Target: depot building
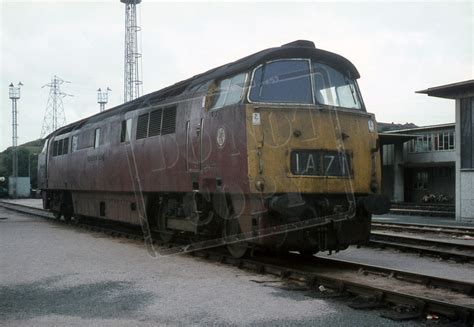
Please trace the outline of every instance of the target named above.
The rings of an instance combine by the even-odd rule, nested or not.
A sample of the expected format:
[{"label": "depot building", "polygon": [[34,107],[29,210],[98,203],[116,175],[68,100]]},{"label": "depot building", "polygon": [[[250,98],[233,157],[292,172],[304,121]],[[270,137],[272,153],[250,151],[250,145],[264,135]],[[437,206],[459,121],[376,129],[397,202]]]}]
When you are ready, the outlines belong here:
[{"label": "depot building", "polygon": [[395,202],[421,203],[432,198],[439,203],[455,204],[456,221],[474,222],[474,79],[461,82],[428,88],[417,92],[430,96],[451,99],[455,100],[455,123],[418,127],[402,128],[381,132],[380,137],[382,161],[382,190]]}]

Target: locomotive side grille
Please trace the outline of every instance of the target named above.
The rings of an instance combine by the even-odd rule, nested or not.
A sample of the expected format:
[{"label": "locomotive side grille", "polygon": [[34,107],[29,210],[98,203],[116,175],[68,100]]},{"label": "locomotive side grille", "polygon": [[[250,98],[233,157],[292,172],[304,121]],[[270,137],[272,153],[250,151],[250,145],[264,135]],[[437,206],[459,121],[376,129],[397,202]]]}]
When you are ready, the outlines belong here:
[{"label": "locomotive side grille", "polygon": [[146,138],[148,134],[148,123],[149,113],[145,113],[147,114],[143,114],[138,117],[137,126],[136,139],[139,139]]},{"label": "locomotive side grille", "polygon": [[152,136],[161,135],[161,127],[163,110],[161,108],[152,112],[151,111],[150,118],[148,136]]},{"label": "locomotive side grille", "polygon": [[163,135],[175,133],[176,117],[176,106],[164,109],[163,114],[162,126],[161,133]]}]

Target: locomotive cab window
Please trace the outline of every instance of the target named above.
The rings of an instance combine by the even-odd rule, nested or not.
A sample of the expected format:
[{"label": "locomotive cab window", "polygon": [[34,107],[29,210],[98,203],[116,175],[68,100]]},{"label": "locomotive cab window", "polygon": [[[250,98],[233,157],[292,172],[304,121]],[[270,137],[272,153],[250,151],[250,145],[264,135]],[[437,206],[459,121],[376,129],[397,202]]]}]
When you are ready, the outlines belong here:
[{"label": "locomotive cab window", "polygon": [[46,154],[47,149],[48,145],[49,142],[50,144],[50,139],[45,141],[42,149],[41,154]]},{"label": "locomotive cab window", "polygon": [[78,136],[76,135],[74,136],[72,136],[71,152],[73,152],[77,151],[78,147]]},{"label": "locomotive cab window", "polygon": [[320,104],[338,107],[354,109],[362,109],[361,102],[356,82],[355,80],[344,74],[325,64],[319,63],[313,63],[313,68],[315,85],[314,90],[316,101]]},{"label": "locomotive cab window", "polygon": [[58,156],[66,154],[68,154],[69,150],[69,138],[65,138],[65,139],[58,140],[53,142],[52,151],[52,156]]},{"label": "locomotive cab window", "polygon": [[63,147],[62,154],[68,154],[69,146],[69,138],[65,138],[64,140],[63,138]]},{"label": "locomotive cab window", "polygon": [[257,67],[254,71],[252,83],[249,98],[250,102],[278,103],[313,104],[313,99],[311,83],[310,64],[309,60],[305,59],[286,59],[284,60],[279,60],[267,63]]},{"label": "locomotive cab window", "polygon": [[132,119],[126,119],[128,120],[123,120],[121,123],[121,131],[120,142],[128,142],[130,141],[130,137],[132,124]]},{"label": "locomotive cab window", "polygon": [[57,156],[58,148],[58,142],[56,141],[53,142],[52,151],[51,149],[52,153],[52,156]]},{"label": "locomotive cab window", "polygon": [[238,103],[241,101],[245,83],[246,77],[246,73],[242,73],[226,79],[222,80],[218,83],[217,88],[214,92],[212,101],[211,110]]},{"label": "locomotive cab window", "polygon": [[57,154],[58,156],[63,154],[63,139],[62,139],[58,141],[57,150]]},{"label": "locomotive cab window", "polygon": [[100,144],[100,128],[96,128],[98,129],[95,129],[94,134],[94,148],[98,148]]}]

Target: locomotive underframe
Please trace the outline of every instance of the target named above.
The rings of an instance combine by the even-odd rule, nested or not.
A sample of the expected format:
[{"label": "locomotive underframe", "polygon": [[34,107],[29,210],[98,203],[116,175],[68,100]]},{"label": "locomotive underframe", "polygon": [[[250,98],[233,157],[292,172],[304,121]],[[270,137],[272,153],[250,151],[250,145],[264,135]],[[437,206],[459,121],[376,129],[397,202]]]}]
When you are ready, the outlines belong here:
[{"label": "locomotive underframe", "polygon": [[[364,205],[367,195],[355,195],[356,203],[349,202],[346,194],[302,194],[292,193],[267,195],[261,194],[227,194],[221,193],[203,194],[198,192],[182,193],[147,193],[140,197],[133,193],[75,192],[57,190],[43,192],[44,207],[50,209],[58,216],[63,215],[68,218],[85,216],[106,219],[134,225],[140,224],[140,217],[145,218],[151,229],[160,233],[164,241],[170,241],[174,236],[189,237],[190,242],[223,237],[245,235],[245,246],[250,248],[261,247],[284,251],[298,250],[313,253],[320,251],[342,250],[350,245],[365,243],[369,238],[371,214]],[[305,228],[295,226],[310,219],[314,222]],[[273,229],[273,233],[267,233]]]}]

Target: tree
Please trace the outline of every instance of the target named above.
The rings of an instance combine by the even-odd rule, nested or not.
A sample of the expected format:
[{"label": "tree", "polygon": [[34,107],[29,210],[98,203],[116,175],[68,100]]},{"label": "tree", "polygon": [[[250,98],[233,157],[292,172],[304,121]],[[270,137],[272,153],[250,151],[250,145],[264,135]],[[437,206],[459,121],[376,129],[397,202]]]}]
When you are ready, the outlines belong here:
[{"label": "tree", "polygon": [[[40,152],[43,144],[43,140],[37,140],[19,146],[17,149],[18,153],[18,177],[26,177],[30,176],[31,180],[31,187],[36,190],[37,186],[37,175],[38,155]],[[12,148],[10,147],[1,154],[0,161],[0,176],[6,177],[5,185],[8,185],[8,177],[12,175]]]}]

